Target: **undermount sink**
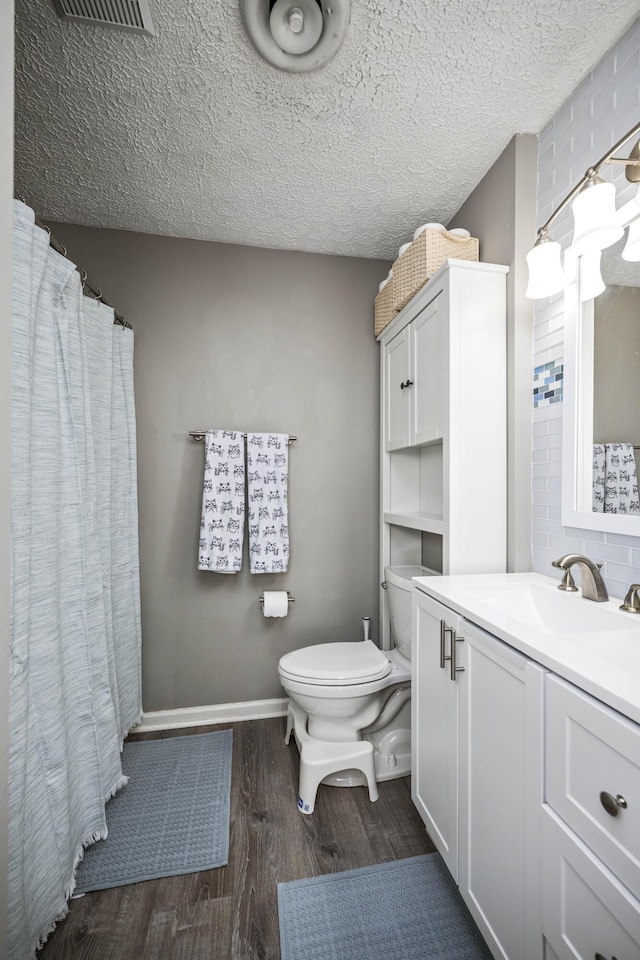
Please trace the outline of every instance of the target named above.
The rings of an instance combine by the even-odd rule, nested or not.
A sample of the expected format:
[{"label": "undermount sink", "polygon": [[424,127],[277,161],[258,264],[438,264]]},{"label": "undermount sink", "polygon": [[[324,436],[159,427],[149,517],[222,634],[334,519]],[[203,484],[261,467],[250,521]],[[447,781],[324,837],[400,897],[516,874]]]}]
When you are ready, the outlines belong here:
[{"label": "undermount sink", "polygon": [[548,583],[535,580],[514,580],[506,582],[466,585],[465,591],[469,597],[489,606],[495,611],[521,622],[529,628],[548,634],[599,633],[615,631],[626,631],[636,627],[636,623],[630,623],[631,617],[620,612],[615,604],[594,602],[583,598],[580,593],[569,593],[558,590],[554,580]]}]

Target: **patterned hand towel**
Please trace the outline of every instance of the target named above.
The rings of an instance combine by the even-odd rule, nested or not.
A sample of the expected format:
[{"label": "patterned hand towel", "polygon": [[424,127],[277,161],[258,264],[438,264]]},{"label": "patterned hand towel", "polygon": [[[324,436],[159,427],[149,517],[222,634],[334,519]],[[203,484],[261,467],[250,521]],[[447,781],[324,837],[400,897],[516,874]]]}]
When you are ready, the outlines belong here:
[{"label": "patterned hand towel", "polygon": [[605,444],[605,490],[604,513],[637,515],[640,511],[636,466],[633,447],[630,443]]},{"label": "patterned hand towel", "polygon": [[277,573],[287,571],[289,552],[288,521],[288,436],[284,434],[250,433],[247,438],[249,544],[250,566],[251,573]]},{"label": "patterned hand towel", "polygon": [[592,495],[592,512],[604,513],[605,485],[605,444],[593,444],[593,472]]},{"label": "patterned hand towel", "polygon": [[222,430],[208,430],[205,436],[205,461],[202,508],[199,545],[198,569],[230,574],[238,572],[242,565],[242,549],[244,530],[245,492],[244,453],[244,438],[241,432]]}]

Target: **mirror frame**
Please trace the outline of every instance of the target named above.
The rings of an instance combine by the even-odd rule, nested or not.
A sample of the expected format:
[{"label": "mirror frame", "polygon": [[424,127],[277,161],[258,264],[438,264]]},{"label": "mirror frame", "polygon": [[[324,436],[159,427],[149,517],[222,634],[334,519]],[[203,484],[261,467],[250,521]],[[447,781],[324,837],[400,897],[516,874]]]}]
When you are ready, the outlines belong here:
[{"label": "mirror frame", "polygon": [[[561,521],[564,526],[640,537],[640,516],[597,513],[592,512],[593,433],[594,305],[593,300],[582,303],[580,299],[578,259],[573,248],[566,249],[564,263],[566,282],[564,297],[564,366]],[[617,211],[623,228],[640,216],[640,206],[634,198]]]}]

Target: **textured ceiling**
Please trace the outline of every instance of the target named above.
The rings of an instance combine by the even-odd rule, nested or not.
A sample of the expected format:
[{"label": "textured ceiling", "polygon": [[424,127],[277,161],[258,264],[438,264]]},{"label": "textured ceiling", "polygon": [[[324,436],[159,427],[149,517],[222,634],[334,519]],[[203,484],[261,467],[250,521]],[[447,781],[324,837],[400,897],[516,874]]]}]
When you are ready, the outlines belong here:
[{"label": "textured ceiling", "polygon": [[16,188],[42,216],[58,221],[260,246],[393,259],[400,245],[424,219],[447,222],[516,132],[538,133],[582,78],[624,32],[637,14],[637,0],[520,0],[354,0],[346,42],[328,66],[309,74],[290,74],[276,70],[259,57],[243,31],[238,0],[150,0],[157,36],[145,37],[59,21],[50,0],[17,0]]}]

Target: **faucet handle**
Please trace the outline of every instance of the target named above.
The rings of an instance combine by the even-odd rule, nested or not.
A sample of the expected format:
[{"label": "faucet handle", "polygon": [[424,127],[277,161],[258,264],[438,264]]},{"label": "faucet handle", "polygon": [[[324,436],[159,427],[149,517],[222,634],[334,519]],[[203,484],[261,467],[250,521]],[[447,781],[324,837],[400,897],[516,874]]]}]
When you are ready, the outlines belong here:
[{"label": "faucet handle", "polygon": [[563,579],[556,589],[568,592],[578,592],[578,587],[576,586],[570,569],[567,569],[564,574]]},{"label": "faucet handle", "polygon": [[639,594],[640,588],[640,584],[632,584],[627,593],[624,603],[620,606],[620,610],[631,613],[640,614],[640,598]]}]

